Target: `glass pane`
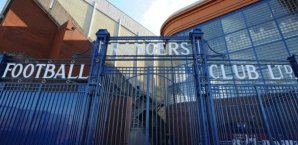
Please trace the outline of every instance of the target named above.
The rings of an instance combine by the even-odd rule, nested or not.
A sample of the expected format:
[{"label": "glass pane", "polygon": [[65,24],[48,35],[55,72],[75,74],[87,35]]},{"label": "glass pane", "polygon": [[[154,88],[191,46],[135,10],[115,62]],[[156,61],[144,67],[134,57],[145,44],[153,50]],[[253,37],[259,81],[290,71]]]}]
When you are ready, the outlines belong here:
[{"label": "glass pane", "polygon": [[296,0],[272,0],[270,3],[270,5],[272,9],[274,16],[278,17],[289,14],[295,12],[297,12],[298,8],[298,1]]},{"label": "glass pane", "polygon": [[241,49],[247,48],[252,46],[250,41],[249,38],[248,34],[246,30],[243,30],[241,31],[227,35],[226,37],[226,41],[229,52],[234,51]]},{"label": "glass pane", "polygon": [[279,42],[272,43],[265,45],[257,47],[256,48],[256,52],[259,60],[287,60],[287,59],[289,56],[283,42],[281,41],[277,41]]},{"label": "glass pane", "polygon": [[223,18],[222,21],[223,29],[225,33],[228,33],[236,31],[241,29],[245,27],[244,21],[242,15],[241,17],[241,13],[239,13]]},{"label": "glass pane", "polygon": [[298,37],[294,37],[296,38],[293,38],[286,40],[287,47],[289,48],[291,54],[295,54],[298,55]]},{"label": "glass pane", "polygon": [[202,30],[204,33],[204,37],[207,41],[208,40],[215,37],[223,35],[222,31],[222,27],[220,21],[214,21],[214,22],[206,24],[207,25],[202,26]]},{"label": "glass pane", "polygon": [[281,39],[281,37],[279,33],[275,23],[273,22],[269,22],[250,28],[249,30],[252,40],[255,46],[258,45],[267,43]]},{"label": "glass pane", "polygon": [[1,0],[0,3],[0,19],[1,17],[2,16],[9,1],[10,0]]},{"label": "glass pane", "polygon": [[[208,43],[211,48],[212,49],[217,52],[220,53],[226,53],[227,50],[225,46],[226,46],[225,43],[224,37],[219,37],[221,38],[212,39],[214,40],[209,40]],[[208,54],[215,54],[214,52],[209,49],[208,50]]]},{"label": "glass pane", "polygon": [[254,60],[256,59],[255,55],[253,51],[253,48],[248,48],[250,49],[247,49],[239,51],[232,53],[229,54],[231,60],[232,59],[243,59]]},{"label": "glass pane", "polygon": [[247,25],[250,26],[254,25],[259,24],[261,23],[272,19],[272,13],[271,13],[268,5],[266,4],[268,3],[263,3],[263,4],[253,7],[245,11],[244,12],[245,17],[247,22]]},{"label": "glass pane", "polygon": [[291,16],[285,17],[278,20],[278,24],[282,32],[284,37],[286,38],[298,35],[298,16],[292,15]]}]

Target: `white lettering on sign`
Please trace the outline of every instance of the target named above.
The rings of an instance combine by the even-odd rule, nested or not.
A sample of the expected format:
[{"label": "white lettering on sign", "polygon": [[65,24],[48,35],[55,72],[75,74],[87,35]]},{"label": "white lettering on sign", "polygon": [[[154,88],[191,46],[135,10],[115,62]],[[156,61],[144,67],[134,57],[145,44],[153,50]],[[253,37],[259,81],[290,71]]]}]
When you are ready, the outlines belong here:
[{"label": "white lettering on sign", "polygon": [[[213,79],[221,79],[226,80],[237,79],[242,80],[246,79],[251,80],[255,80],[260,79],[261,74],[261,70],[257,70],[257,67],[253,65],[238,65],[226,66],[222,64],[218,65],[213,64],[209,66],[209,70],[210,78]],[[267,67],[266,69],[262,69],[263,75],[265,75],[269,76],[269,79],[276,80],[287,79],[285,78],[292,79],[297,79],[293,73],[293,68],[289,65],[268,65],[263,67]]]},{"label": "white lettering on sign", "polygon": [[267,65],[269,72],[271,78],[274,79],[278,80],[283,78],[283,76],[279,66],[277,65],[273,66],[275,67],[273,68],[278,67],[278,72],[276,73],[273,72],[273,69],[271,65]]},{"label": "white lettering on sign", "polygon": [[259,75],[257,71],[256,72],[256,67],[252,65],[246,65],[247,72],[248,74],[248,78],[251,79],[258,79],[259,77]]},{"label": "white lettering on sign", "polygon": [[[7,63],[6,67],[3,73],[2,78],[10,77],[15,78],[25,78],[48,79],[88,79],[88,76],[84,76],[85,64],[76,65],[77,69],[76,70],[74,64],[65,65],[67,64],[54,65],[56,64],[29,64],[11,63]],[[255,80],[260,79],[261,73],[262,72],[262,76],[265,75],[270,79],[274,80],[289,79],[297,79],[293,73],[295,73],[290,65],[270,65],[264,66],[262,70],[258,70],[256,66],[252,65],[237,65],[227,66],[223,64],[216,65],[214,64],[209,66],[208,70],[211,79],[217,79],[230,80],[234,79],[243,80],[245,79],[250,80]],[[174,50],[173,53],[177,53],[175,51],[178,45],[173,44],[172,49]],[[160,50],[162,53],[162,49],[157,49],[158,53]],[[153,47],[153,42],[150,46]],[[187,53],[186,48],[184,53]],[[148,53],[155,52],[152,51]]]},{"label": "white lettering on sign", "polygon": [[180,54],[184,55],[189,55],[190,54],[190,50],[187,48],[188,44],[187,42],[183,42],[182,44],[181,42],[181,48],[185,51]]},{"label": "white lettering on sign", "polygon": [[54,77],[55,79],[59,78],[64,79],[66,78],[65,69],[65,64],[61,64],[61,65]]},{"label": "white lettering on sign", "polygon": [[[246,78],[245,67],[244,65],[240,65],[241,69],[239,72],[238,68],[240,68],[236,65],[231,66],[233,67],[233,70],[235,74],[236,78],[241,79],[245,79]],[[241,77],[240,73],[241,71],[242,75]]]},{"label": "white lettering on sign", "polygon": [[[136,54],[143,55],[190,55],[192,47],[190,46],[193,46],[189,43],[187,42],[175,43],[177,42],[172,42],[166,43],[162,42],[152,43],[154,42],[150,43],[134,43],[134,45],[133,46],[128,43],[123,44],[125,49],[126,53],[130,53],[129,54],[137,52]],[[111,53],[112,55],[116,55],[121,51],[125,51],[124,50],[122,47],[123,50],[121,50],[120,43],[111,43],[110,46]]]},{"label": "white lettering on sign", "polygon": [[17,64],[13,63],[8,63],[4,72],[2,78],[5,78],[8,72],[8,71],[12,71],[12,70],[11,66],[15,66]]},{"label": "white lettering on sign", "polygon": [[227,76],[226,71],[224,65],[220,65],[223,78],[223,79],[228,80],[232,79],[232,76]]},{"label": "white lettering on sign", "polygon": [[293,75],[293,70],[291,66],[290,65],[286,65],[284,66],[285,70],[285,73],[291,77],[289,78],[294,78]]},{"label": "white lettering on sign", "polygon": [[214,69],[218,70],[218,66],[216,65],[211,65],[209,68],[209,73],[211,77],[211,78],[215,79],[219,79],[220,78],[219,75],[215,76],[214,71]]},{"label": "white lettering on sign", "polygon": [[15,78],[20,76],[22,72],[17,70],[23,70],[23,65],[21,64],[17,64],[17,66],[16,64],[12,70],[12,77],[14,77]]},{"label": "white lettering on sign", "polygon": [[[75,72],[74,69],[75,65],[71,63],[67,69],[65,64],[56,65],[54,64],[23,64],[11,63],[7,63],[6,67],[2,76],[2,78],[7,78],[5,77],[10,76],[13,78],[17,78],[21,77],[26,78],[33,78],[33,77],[37,79],[41,78],[42,79],[88,79],[88,76],[84,76],[84,70],[85,66],[84,64],[80,64],[79,70]],[[75,73],[79,72],[78,73],[78,74]]]},{"label": "white lettering on sign", "polygon": [[[24,69],[23,74],[24,78],[28,78],[31,77],[34,72],[34,65],[32,64],[27,65]],[[28,74],[28,70],[29,68],[29,72]]]}]

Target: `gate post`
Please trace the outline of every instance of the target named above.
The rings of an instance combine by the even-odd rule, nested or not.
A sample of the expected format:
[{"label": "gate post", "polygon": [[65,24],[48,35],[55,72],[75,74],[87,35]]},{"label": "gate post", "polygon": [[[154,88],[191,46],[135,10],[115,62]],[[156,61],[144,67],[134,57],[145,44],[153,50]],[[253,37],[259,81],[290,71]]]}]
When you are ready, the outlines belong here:
[{"label": "gate post", "polygon": [[[203,44],[203,32],[199,29],[195,29],[190,35],[192,44],[193,52],[195,78],[197,94],[197,97],[200,103],[199,105],[200,111],[201,116],[200,114],[202,125],[202,129],[201,133],[202,137],[202,141],[203,145],[219,145],[219,141],[218,134],[217,125],[214,107],[213,97],[211,93],[211,89],[209,77],[209,71],[207,61],[207,51]],[[208,126],[212,127],[209,130]],[[209,119],[210,123],[209,125],[208,121]],[[202,93],[205,92],[205,94]]]},{"label": "gate post", "polygon": [[202,86],[200,78],[199,62],[198,51],[198,47],[196,42],[201,40],[203,33],[200,31],[192,31],[194,32],[190,33],[190,37],[192,44],[193,55],[194,67],[194,76],[196,88],[196,97],[198,101],[199,115],[201,128],[200,131],[202,138],[202,145],[209,145],[208,132],[208,127],[207,129],[208,123],[206,117],[206,113],[205,108],[203,95],[202,92],[201,94]]},{"label": "gate post", "polygon": [[288,57],[288,59],[292,67],[295,77],[298,77],[298,55],[293,55],[290,57]]},{"label": "gate post", "polygon": [[2,53],[0,53],[0,76],[2,76],[6,66],[5,63],[6,55]]},{"label": "gate post", "polygon": [[1,64],[4,59],[5,57],[5,54],[1,53],[0,54],[0,62]]},{"label": "gate post", "polygon": [[91,59],[91,65],[89,73],[88,84],[87,91],[85,92],[89,94],[85,96],[88,97],[86,117],[84,119],[83,137],[82,142],[84,144],[94,144],[96,127],[96,122],[98,114],[100,96],[99,96],[101,88],[102,74],[104,67],[106,56],[107,51],[108,43],[110,36],[109,32],[105,29],[99,29],[96,34],[97,38],[95,42],[94,42],[92,46]]}]

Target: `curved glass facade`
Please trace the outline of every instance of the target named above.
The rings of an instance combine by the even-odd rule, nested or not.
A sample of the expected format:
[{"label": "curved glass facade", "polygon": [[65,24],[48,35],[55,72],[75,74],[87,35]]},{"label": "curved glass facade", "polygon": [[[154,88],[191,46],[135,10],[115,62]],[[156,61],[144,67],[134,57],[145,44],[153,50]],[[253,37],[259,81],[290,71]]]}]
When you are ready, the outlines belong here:
[{"label": "curved glass facade", "polygon": [[[263,0],[256,3],[198,25],[183,31],[175,34],[175,36],[187,36],[195,29],[200,28],[204,33],[203,39],[208,43],[204,46],[207,48],[209,57],[208,62],[209,65],[216,65],[213,70],[213,76],[219,76],[219,78],[210,78],[211,84],[230,84],[234,85],[241,84],[297,84],[297,80],[293,74],[289,75],[287,73],[289,64],[288,58],[293,55],[298,55],[298,1],[292,0]],[[233,67],[236,63],[239,76],[245,76],[246,71],[244,67],[241,70],[241,65],[245,65],[247,64],[256,66],[256,70],[259,75],[258,79],[249,79],[247,75],[245,79],[240,79],[235,76],[235,71]],[[268,70],[268,65],[272,65],[271,74]],[[288,65],[284,68],[278,67],[278,65]],[[282,79],[275,79],[271,76],[277,77],[282,77]],[[225,97],[224,93],[221,93],[221,98]],[[222,79],[225,77],[230,79]],[[184,64],[185,60],[181,63]]]},{"label": "curved glass facade", "polygon": [[[203,39],[207,41],[208,55],[208,66],[214,65],[214,69],[210,79],[210,84],[209,93],[206,98],[211,97],[214,104],[214,108],[216,119],[219,138],[221,144],[248,144],[249,142],[253,144],[269,144],[269,139],[276,144],[296,144],[298,139],[297,132],[297,108],[297,79],[294,75],[286,74],[290,65],[288,57],[298,54],[298,0],[261,0],[261,1],[237,10],[175,34],[174,36],[188,36],[190,32],[197,28],[201,29],[204,33]],[[242,65],[254,65],[259,75],[258,79],[250,79],[245,75],[247,72]],[[190,88],[179,91],[186,94]],[[235,77],[235,72],[238,68],[238,77]],[[189,85],[181,83],[181,88]],[[180,100],[187,103],[191,99]],[[284,69],[278,66],[287,65]],[[271,66],[276,68],[271,70]],[[234,67],[235,64],[239,66]],[[211,69],[209,67],[209,74]]]},{"label": "curved glass facade", "polygon": [[[188,36],[193,29],[200,28],[204,33],[204,39],[207,40],[211,48],[217,52],[225,54],[231,59],[240,59],[269,60],[274,59],[287,60],[287,58],[293,54],[298,54],[298,1],[292,0],[262,0],[262,1],[247,7],[240,9],[236,11],[214,19],[181,32],[174,35],[179,36]],[[213,53],[211,50],[209,54]]]},{"label": "curved glass facade", "polygon": [[[276,66],[274,69],[274,65],[285,65],[289,64],[287,58],[293,55],[298,55],[298,1],[292,0],[263,0],[256,3],[198,25],[183,31],[175,34],[175,36],[188,36],[194,29],[199,28],[204,32],[203,38],[207,41],[208,55],[211,57],[208,61],[209,65],[216,64],[217,66],[213,73],[214,76],[219,76],[219,78],[215,79],[211,77],[211,83],[216,84],[230,84],[234,85],[241,84],[296,84],[297,80],[294,75],[283,75],[283,79],[277,80],[272,79],[272,75],[268,70],[267,65],[272,65],[272,71],[274,75],[278,76],[278,74],[286,74],[287,68],[282,68],[280,71]],[[249,64],[256,66],[257,70],[256,70],[260,76],[258,79],[253,80],[249,80],[247,75],[245,79],[239,79],[235,77],[235,72],[233,68],[234,64],[240,65]],[[240,75],[245,74],[245,70],[238,66],[238,71]],[[225,75],[233,79],[222,79]],[[225,93],[221,92],[221,98],[225,98]],[[224,65],[224,75],[220,65]],[[223,54],[224,58],[218,55],[219,54]],[[181,90],[181,92],[187,92],[187,90]],[[184,64],[185,60],[181,63]]]}]

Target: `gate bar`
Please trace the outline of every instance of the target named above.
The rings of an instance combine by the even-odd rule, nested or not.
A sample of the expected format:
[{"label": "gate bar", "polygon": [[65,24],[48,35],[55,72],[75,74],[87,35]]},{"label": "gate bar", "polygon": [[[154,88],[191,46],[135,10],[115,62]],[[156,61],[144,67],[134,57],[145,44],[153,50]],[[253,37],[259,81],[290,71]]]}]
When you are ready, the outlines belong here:
[{"label": "gate bar", "polygon": [[145,134],[146,140],[145,144],[146,143],[145,145],[149,145],[149,102],[150,90],[149,92],[150,86],[150,67],[147,67],[147,83],[146,98],[146,130]]}]

